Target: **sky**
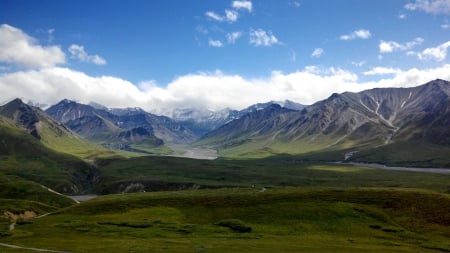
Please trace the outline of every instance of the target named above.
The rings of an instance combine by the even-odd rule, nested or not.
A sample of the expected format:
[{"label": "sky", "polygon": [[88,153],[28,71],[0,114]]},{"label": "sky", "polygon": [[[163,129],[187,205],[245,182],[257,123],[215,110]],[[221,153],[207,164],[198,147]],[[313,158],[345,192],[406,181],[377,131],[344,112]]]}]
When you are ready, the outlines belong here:
[{"label": "sky", "polygon": [[167,114],[175,108],[198,108],[217,110],[225,108],[240,109],[259,102],[290,100],[304,104],[310,104],[329,97],[332,93],[353,92],[379,87],[407,87],[416,86],[438,78],[450,80],[450,58],[447,54],[450,46],[450,0],[201,0],[135,0],[131,1],[105,0],[59,0],[0,0],[0,105],[17,97],[36,103],[51,105],[65,98],[83,103],[95,102],[110,107],[139,107],[156,114]]}]

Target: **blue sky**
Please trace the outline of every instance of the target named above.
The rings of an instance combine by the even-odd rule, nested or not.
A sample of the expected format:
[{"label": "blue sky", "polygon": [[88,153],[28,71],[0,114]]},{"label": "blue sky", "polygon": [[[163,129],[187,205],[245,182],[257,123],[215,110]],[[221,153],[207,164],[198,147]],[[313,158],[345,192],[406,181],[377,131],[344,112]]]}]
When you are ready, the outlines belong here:
[{"label": "blue sky", "polygon": [[252,0],[233,1],[227,0],[81,1],[37,1],[1,0],[0,7],[0,87],[4,91],[0,98],[1,102],[16,96],[42,103],[54,103],[65,97],[83,102],[95,100],[108,106],[139,106],[150,111],[162,113],[176,107],[203,107],[216,110],[224,107],[241,108],[256,102],[290,99],[302,103],[309,104],[329,96],[332,92],[355,91],[376,87],[404,87],[417,85],[436,78],[450,79],[450,69],[447,49],[450,45],[450,0]]}]

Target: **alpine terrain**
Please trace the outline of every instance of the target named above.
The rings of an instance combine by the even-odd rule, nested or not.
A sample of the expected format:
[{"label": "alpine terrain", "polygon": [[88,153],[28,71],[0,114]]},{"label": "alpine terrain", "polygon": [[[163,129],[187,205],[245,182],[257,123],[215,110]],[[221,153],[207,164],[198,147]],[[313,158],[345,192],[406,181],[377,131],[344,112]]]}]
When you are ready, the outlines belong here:
[{"label": "alpine terrain", "polygon": [[139,108],[113,109],[109,109],[98,106],[86,105],[71,101],[65,99],[47,109],[47,113],[73,131],[90,140],[99,143],[105,147],[130,151],[135,151],[143,153],[150,152],[150,153],[157,152],[167,143],[185,144],[193,141],[198,138],[193,132],[179,123],[167,117],[154,115],[146,112]]},{"label": "alpine terrain", "polygon": [[278,106],[271,106],[259,111],[250,113],[219,128],[205,135],[197,144],[217,148],[224,156],[246,157],[265,156],[284,153],[305,155],[319,159],[402,163],[406,161],[424,165],[428,162],[438,164],[447,163],[450,152],[450,82],[442,80],[435,80],[421,86],[410,88],[379,88],[356,93],[333,94],[327,99],[306,107],[300,111],[289,110]]}]

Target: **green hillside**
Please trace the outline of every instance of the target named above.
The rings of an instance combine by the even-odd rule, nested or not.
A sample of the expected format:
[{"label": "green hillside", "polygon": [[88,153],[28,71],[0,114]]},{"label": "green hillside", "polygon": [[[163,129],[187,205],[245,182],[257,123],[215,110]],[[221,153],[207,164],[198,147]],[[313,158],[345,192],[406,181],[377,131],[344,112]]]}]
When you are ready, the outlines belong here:
[{"label": "green hillside", "polygon": [[16,99],[0,107],[0,127],[4,127],[8,125],[12,128],[19,129],[38,140],[45,146],[58,152],[73,155],[85,159],[92,159],[101,156],[112,156],[114,153],[75,134],[52,118],[39,108],[28,105],[24,103],[19,99]]},{"label": "green hillside", "polygon": [[37,139],[5,122],[0,121],[0,173],[7,175],[14,175],[32,181],[38,182],[57,191],[64,193],[76,193],[86,191],[89,187],[89,179],[92,175],[93,171],[91,167],[81,160],[75,157],[53,151],[41,144]]},{"label": "green hillside", "polygon": [[[20,225],[8,236],[1,237],[0,242],[29,247],[75,252],[241,252],[428,252],[446,252],[450,250],[450,199],[448,195],[426,191],[377,188],[372,189],[298,188],[284,189],[232,189],[134,194],[106,196],[89,201],[55,214]],[[1,252],[17,252],[3,247]]]}]

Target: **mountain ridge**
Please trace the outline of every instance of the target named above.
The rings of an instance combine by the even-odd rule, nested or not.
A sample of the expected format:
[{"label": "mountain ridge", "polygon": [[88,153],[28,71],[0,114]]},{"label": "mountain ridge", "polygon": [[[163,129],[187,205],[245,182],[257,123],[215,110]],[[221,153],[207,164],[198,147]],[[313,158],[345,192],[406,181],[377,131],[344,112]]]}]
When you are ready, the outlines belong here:
[{"label": "mountain ridge", "polygon": [[[259,103],[239,111],[224,110],[217,114],[211,114],[206,108],[196,123],[192,116],[195,111],[186,111],[177,116],[185,122],[180,122],[165,116],[159,116],[148,113],[139,108],[116,108],[110,109],[98,104],[83,105],[66,99],[44,111],[26,104],[17,99],[0,107],[0,116],[5,120],[19,126],[38,139],[44,134],[43,143],[50,136],[57,136],[56,130],[62,132],[74,132],[90,140],[99,143],[108,148],[123,149],[134,152],[151,153],[167,144],[187,144],[196,141],[190,148],[206,147],[218,150],[221,157],[262,157],[281,154],[302,155],[311,154],[313,158],[320,153],[327,154],[335,160],[358,159],[371,150],[380,154],[393,147],[404,147],[408,143],[416,145],[440,154],[450,147],[450,82],[437,79],[416,87],[404,88],[377,88],[356,92],[333,93],[328,98],[308,106],[300,105],[291,101]],[[223,125],[218,125],[200,137],[199,133],[191,128],[201,120],[208,124],[222,121]],[[165,149],[161,154],[169,154],[171,149]],[[50,134],[42,129],[53,129]],[[290,102],[293,109],[286,108]],[[186,124],[190,120],[193,125]],[[44,116],[48,113],[53,117]],[[58,148],[56,144],[52,148]]]},{"label": "mountain ridge", "polygon": [[441,145],[446,149],[450,142],[450,87],[450,82],[438,79],[417,87],[407,88],[377,88],[356,93],[346,92],[339,94],[333,94],[326,99],[309,106],[300,111],[294,111],[284,120],[277,120],[278,115],[265,114],[266,122],[274,122],[268,130],[250,136],[244,131],[241,135],[229,134],[238,125],[255,130],[260,128],[261,121],[245,122],[245,118],[222,126],[219,131],[210,133],[196,144],[218,149],[222,155],[236,157],[256,156],[261,155],[265,156],[283,153],[296,154],[305,154],[311,152],[358,150],[372,149],[392,144],[413,141],[417,143],[423,142],[433,145]]},{"label": "mountain ridge", "polygon": [[108,151],[86,140],[73,132],[62,124],[51,117],[39,108],[26,104],[20,99],[15,99],[0,107],[0,115],[4,121],[26,132],[42,143],[45,146],[51,149],[68,154],[75,155],[82,158],[87,158],[91,155],[98,153],[108,153]]},{"label": "mountain ridge", "polygon": [[263,103],[257,103],[249,106],[241,110],[238,110],[226,108],[218,111],[211,111],[207,109],[189,108],[177,109],[166,113],[166,115],[187,126],[197,133],[201,137],[211,131],[213,131],[218,128],[227,123],[240,118],[249,113],[264,109],[265,108],[272,105],[277,104],[285,108],[295,110],[301,110],[306,106],[289,100],[284,101],[271,101]]},{"label": "mountain ridge", "polygon": [[99,143],[107,148],[121,149],[136,152],[148,153],[148,149],[160,148],[167,143],[186,143],[192,141],[197,137],[185,127],[167,117],[154,115],[147,112],[139,108],[111,109],[98,105],[92,106],[79,103],[65,99],[47,109],[46,112],[75,132],[92,141]]}]

